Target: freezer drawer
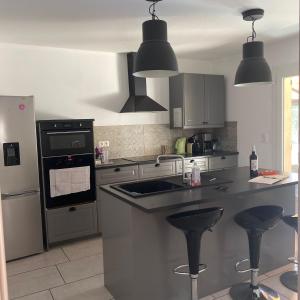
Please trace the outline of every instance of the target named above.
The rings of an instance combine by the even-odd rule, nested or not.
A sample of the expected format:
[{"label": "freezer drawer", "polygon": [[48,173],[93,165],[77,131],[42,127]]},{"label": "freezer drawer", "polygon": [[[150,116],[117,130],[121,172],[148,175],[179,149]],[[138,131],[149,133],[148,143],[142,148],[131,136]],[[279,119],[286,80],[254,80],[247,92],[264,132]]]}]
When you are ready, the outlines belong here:
[{"label": "freezer drawer", "polygon": [[48,239],[50,244],[56,242],[82,237],[94,234],[97,232],[97,219],[96,202],[92,203],[49,210],[46,212],[47,220],[47,225]]},{"label": "freezer drawer", "polygon": [[27,193],[10,196],[2,195],[3,218],[4,224],[4,234],[5,242],[6,260],[11,260],[43,252],[42,223],[41,218],[40,197],[40,193],[32,191],[32,192],[27,191]]},{"label": "freezer drawer", "polygon": [[138,180],[138,165],[133,165],[135,166],[116,167],[104,169],[100,169],[96,170],[96,185],[101,185],[113,183],[117,183],[125,181],[131,181]]},{"label": "freezer drawer", "polygon": [[229,155],[231,156],[227,156],[211,157],[209,159],[209,170],[214,170],[230,168],[237,167],[238,164],[237,159],[237,155]]},{"label": "freezer drawer", "polygon": [[157,177],[172,176],[176,175],[176,168],[175,161],[170,161],[168,162],[161,162],[157,167],[154,163],[152,164],[143,164],[139,165],[139,175],[140,179],[144,179]]}]

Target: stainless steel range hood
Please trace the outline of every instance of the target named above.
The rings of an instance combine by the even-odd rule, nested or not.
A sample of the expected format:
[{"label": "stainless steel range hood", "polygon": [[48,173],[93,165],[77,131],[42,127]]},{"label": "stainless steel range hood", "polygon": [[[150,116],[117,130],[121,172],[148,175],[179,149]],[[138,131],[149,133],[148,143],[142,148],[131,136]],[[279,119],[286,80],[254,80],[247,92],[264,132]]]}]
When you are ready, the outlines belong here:
[{"label": "stainless steel range hood", "polygon": [[162,106],[155,101],[146,94],[146,80],[147,79],[133,76],[135,56],[137,54],[133,52],[127,54],[128,75],[129,91],[129,97],[125,104],[121,110],[120,113],[139,112],[147,112],[164,111],[168,110]]}]

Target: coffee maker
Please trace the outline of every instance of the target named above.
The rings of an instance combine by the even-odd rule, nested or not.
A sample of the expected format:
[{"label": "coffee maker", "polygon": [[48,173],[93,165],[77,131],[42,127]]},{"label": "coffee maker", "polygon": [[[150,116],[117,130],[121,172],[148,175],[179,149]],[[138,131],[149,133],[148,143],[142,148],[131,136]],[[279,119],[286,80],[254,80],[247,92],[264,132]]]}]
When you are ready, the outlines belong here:
[{"label": "coffee maker", "polygon": [[201,135],[202,145],[203,153],[205,154],[209,154],[213,152],[213,138],[211,133],[202,133]]}]

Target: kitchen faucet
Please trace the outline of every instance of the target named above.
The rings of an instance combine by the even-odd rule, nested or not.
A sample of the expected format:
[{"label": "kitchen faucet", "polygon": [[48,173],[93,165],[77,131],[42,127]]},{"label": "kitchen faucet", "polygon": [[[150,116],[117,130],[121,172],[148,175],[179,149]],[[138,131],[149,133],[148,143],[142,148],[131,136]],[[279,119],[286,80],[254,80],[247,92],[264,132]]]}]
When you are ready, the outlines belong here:
[{"label": "kitchen faucet", "polygon": [[159,166],[160,164],[160,159],[163,158],[180,158],[182,161],[182,181],[184,184],[188,182],[188,180],[185,176],[185,160],[184,156],[180,155],[172,154],[164,154],[166,155],[161,155],[157,156],[156,161],[156,162],[155,166]]}]

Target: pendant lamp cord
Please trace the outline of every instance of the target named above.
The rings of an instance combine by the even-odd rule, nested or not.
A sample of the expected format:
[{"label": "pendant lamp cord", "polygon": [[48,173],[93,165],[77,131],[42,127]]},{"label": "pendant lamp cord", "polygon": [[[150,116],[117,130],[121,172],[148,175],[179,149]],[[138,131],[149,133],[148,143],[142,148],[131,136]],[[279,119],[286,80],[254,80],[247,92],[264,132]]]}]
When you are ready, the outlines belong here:
[{"label": "pendant lamp cord", "polygon": [[158,16],[156,14],[156,3],[158,2],[153,2],[149,7],[149,14],[152,16],[152,20],[159,20]]},{"label": "pendant lamp cord", "polygon": [[253,19],[252,20],[252,35],[247,37],[247,42],[249,42],[249,39],[252,39],[252,43],[253,42],[257,35],[255,29],[254,25],[255,27],[255,21],[257,20]]}]

